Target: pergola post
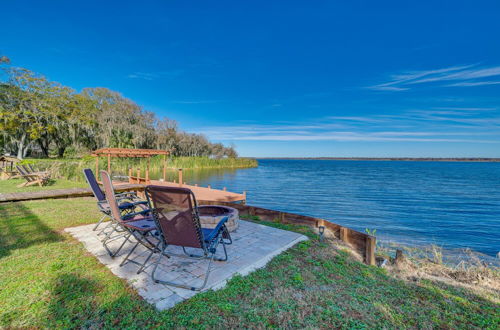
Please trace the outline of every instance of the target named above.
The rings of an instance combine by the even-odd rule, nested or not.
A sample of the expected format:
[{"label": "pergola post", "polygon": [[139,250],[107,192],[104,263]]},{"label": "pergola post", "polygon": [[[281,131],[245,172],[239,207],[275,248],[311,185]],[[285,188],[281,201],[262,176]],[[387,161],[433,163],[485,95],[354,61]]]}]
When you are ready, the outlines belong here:
[{"label": "pergola post", "polygon": [[178,170],[178,175],[179,185],[182,186],[183,182],[183,170],[181,169]]},{"label": "pergola post", "polygon": [[110,175],[111,175],[111,155],[109,152],[107,156],[108,165],[107,170]]},{"label": "pergola post", "polygon": [[163,180],[166,181],[166,155],[163,155]]}]

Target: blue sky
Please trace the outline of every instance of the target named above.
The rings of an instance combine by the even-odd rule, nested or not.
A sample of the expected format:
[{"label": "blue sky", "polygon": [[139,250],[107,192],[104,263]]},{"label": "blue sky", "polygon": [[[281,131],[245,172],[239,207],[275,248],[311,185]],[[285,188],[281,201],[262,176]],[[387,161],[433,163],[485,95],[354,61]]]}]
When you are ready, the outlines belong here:
[{"label": "blue sky", "polygon": [[101,86],[117,90],[158,115],[176,119],[184,130],[206,134],[211,140],[234,144],[242,156],[369,156],[500,157],[500,1],[419,1],[411,4],[401,1],[132,1],[17,1],[3,2],[0,14],[0,53],[10,57],[13,65],[29,68],[76,89]]}]

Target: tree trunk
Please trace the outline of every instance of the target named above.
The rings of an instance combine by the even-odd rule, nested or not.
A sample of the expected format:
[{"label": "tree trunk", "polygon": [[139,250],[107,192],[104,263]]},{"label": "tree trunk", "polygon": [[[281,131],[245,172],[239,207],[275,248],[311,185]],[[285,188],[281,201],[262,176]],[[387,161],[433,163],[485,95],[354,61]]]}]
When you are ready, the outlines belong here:
[{"label": "tree trunk", "polygon": [[22,160],[24,158],[25,152],[24,150],[25,146],[26,134],[23,134],[20,140],[16,142],[17,146],[17,158]]},{"label": "tree trunk", "polygon": [[64,155],[64,154],[66,147],[58,147],[58,157],[62,158]]},{"label": "tree trunk", "polygon": [[38,140],[38,143],[41,149],[44,156],[48,158],[49,156],[49,145],[50,143],[48,138],[47,137],[43,137]]},{"label": "tree trunk", "polygon": [[28,152],[31,147],[31,143],[28,143],[24,149],[23,154],[23,158],[25,158],[27,156]]}]

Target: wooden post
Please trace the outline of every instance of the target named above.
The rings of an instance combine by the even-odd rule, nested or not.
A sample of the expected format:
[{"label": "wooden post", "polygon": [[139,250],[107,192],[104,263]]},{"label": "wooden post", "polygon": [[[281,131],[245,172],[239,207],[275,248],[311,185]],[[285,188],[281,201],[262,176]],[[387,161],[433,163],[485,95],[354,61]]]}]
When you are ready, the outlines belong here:
[{"label": "wooden post", "polygon": [[150,164],[150,157],[148,157],[147,160],[146,178],[146,180],[149,184],[148,180],[149,182],[149,178]]},{"label": "wooden post", "polygon": [[96,157],[96,162],[95,167],[96,165],[95,175],[98,176],[99,176],[99,158],[97,154]]},{"label": "wooden post", "polygon": [[111,177],[111,154],[108,153],[107,159],[108,161],[108,166],[107,168],[108,172],[110,175]]},{"label": "wooden post", "polygon": [[178,169],[178,181],[180,186],[182,186],[183,180],[183,171],[182,169]]},{"label": "wooden post", "polygon": [[132,168],[129,168],[128,174],[129,178],[129,183],[133,183],[132,174]]},{"label": "wooden post", "polygon": [[341,240],[346,243],[349,243],[349,238],[348,231],[349,229],[345,227],[341,227],[340,230],[340,240]]},{"label": "wooden post", "polygon": [[140,175],[140,168],[138,168],[137,171],[137,183],[140,183],[140,178],[141,180]]},{"label": "wooden post", "polygon": [[166,181],[166,155],[163,155],[163,180]]},{"label": "wooden post", "polygon": [[372,236],[367,236],[366,238],[365,245],[366,243],[365,250],[365,263],[369,265],[375,265],[376,263],[375,255],[376,243],[376,238]]},{"label": "wooden post", "polygon": [[396,255],[394,260],[394,264],[399,265],[403,264],[405,262],[405,258],[402,250],[401,249],[397,249],[396,251]]}]

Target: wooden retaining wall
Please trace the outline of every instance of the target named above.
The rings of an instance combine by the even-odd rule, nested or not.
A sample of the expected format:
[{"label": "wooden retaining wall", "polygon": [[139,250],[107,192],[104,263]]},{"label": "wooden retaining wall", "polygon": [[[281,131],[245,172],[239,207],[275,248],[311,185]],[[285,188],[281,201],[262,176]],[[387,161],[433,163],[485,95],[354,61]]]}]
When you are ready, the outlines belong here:
[{"label": "wooden retaining wall", "polygon": [[364,257],[364,262],[369,265],[375,265],[375,257],[376,237],[345,227],[339,225],[320,218],[305,216],[292,213],[283,212],[242,204],[222,202],[204,201],[198,201],[200,205],[224,205],[238,209],[240,215],[247,215],[258,216],[262,219],[268,221],[277,221],[281,223],[287,224],[304,225],[312,228],[317,232],[322,225],[325,228],[324,237],[333,237],[341,240],[349,245]]}]

